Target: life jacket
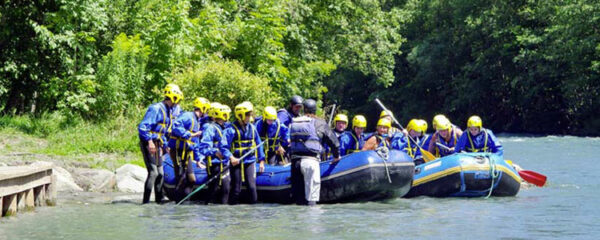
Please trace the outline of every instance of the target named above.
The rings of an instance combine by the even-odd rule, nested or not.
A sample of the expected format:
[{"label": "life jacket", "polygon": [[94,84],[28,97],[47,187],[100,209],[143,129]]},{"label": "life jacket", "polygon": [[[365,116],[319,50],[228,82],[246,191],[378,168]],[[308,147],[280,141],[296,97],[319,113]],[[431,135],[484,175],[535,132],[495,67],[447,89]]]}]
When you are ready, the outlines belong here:
[{"label": "life jacket", "polygon": [[375,135],[374,135],[377,139],[379,143],[378,146],[379,147],[385,147],[389,148],[389,144],[387,140],[384,137],[377,134]]},{"label": "life jacket", "polygon": [[[240,126],[238,121],[237,121],[231,125],[234,129],[237,136],[232,142],[231,151],[233,155],[237,158],[239,158],[251,150],[256,147],[255,136],[256,131],[254,125],[250,123],[247,126],[248,130],[252,132],[250,139],[245,132],[241,131],[242,127]],[[242,182],[246,181],[245,180],[244,169],[244,160],[240,159],[241,172],[242,178]],[[254,151],[255,158],[258,158],[258,151]]]},{"label": "life jacket", "polygon": [[262,141],[265,142],[265,158],[269,160],[269,153],[273,153],[278,149],[281,144],[280,143],[280,135],[279,135],[281,127],[281,122],[277,119],[276,119],[273,124],[276,124],[276,129],[275,133],[273,137],[269,137],[269,128],[272,127],[265,122],[267,121],[262,121],[261,124],[263,124],[261,131],[259,134],[261,138]]},{"label": "life jacket", "polygon": [[279,117],[278,118],[282,124],[286,125],[288,128],[293,120],[294,116],[286,109],[283,108],[278,110],[278,116],[279,116],[279,112],[284,112],[287,119],[286,118],[284,122],[283,119],[279,119]]},{"label": "life jacket", "polygon": [[488,135],[487,131],[483,128],[481,128],[481,131],[483,131],[484,137],[485,138],[484,142],[484,146],[481,148],[476,148],[472,140],[470,132],[468,132],[466,133],[471,146],[470,148],[468,147],[465,148],[467,152],[491,152],[491,151],[487,145],[488,141]]},{"label": "life jacket", "polygon": [[[192,121],[189,127],[185,129],[191,134],[193,134],[201,130],[201,125],[198,118],[197,118],[193,112],[190,112],[187,114],[192,113],[192,118],[191,116]],[[176,148],[179,148],[181,142],[182,142],[186,143],[188,148],[193,146],[194,144],[191,138],[190,139],[186,139],[176,136],[174,136],[171,131],[170,138],[177,141],[176,146]],[[174,124],[169,124],[172,125]]]},{"label": "life jacket", "polygon": [[168,129],[170,125],[171,121],[170,122],[171,118],[167,112],[167,108],[168,108],[164,103],[160,102],[159,103],[155,103],[159,105],[160,112],[162,113],[162,122],[158,123],[151,127],[150,133],[155,134],[158,136],[158,140],[163,146],[164,142],[162,137],[164,134],[168,134]]},{"label": "life jacket", "polygon": [[[220,141],[223,137],[222,130],[221,126],[218,123],[214,122],[208,122],[205,124],[209,124],[213,126],[220,138],[216,139],[213,136],[213,148],[216,148],[220,146]],[[208,174],[210,175],[211,168],[213,163],[213,156],[208,156],[206,157],[207,161],[207,167],[206,169]],[[223,170],[223,161],[219,160],[218,163],[220,166],[220,172],[224,171]],[[223,177],[221,174],[219,177],[219,187],[222,183],[222,179]]]},{"label": "life jacket", "polygon": [[174,121],[178,118],[181,113],[182,115],[182,110],[178,103],[171,108],[171,109],[170,123],[168,125],[168,129],[166,135],[168,137],[170,137],[172,133],[172,128]]},{"label": "life jacket", "polygon": [[303,116],[304,117],[293,118],[292,123],[290,126],[291,148],[292,154],[297,153],[309,153],[320,154],[323,150],[322,146],[315,127],[315,120],[309,117]]},{"label": "life jacket", "polygon": [[[447,141],[437,133],[436,132],[437,136],[436,142],[444,145],[450,148],[456,146],[457,140],[456,131],[455,133],[454,128],[452,128],[449,141]],[[435,155],[436,157],[440,157],[452,154],[454,153],[440,148],[440,147],[436,145],[434,146],[436,150]]]},{"label": "life jacket", "polygon": [[350,135],[351,135],[355,143],[354,146],[354,148],[346,150],[346,154],[352,154],[350,153],[360,152],[362,148],[360,141],[360,140],[364,140],[361,138],[359,138],[356,136],[354,131],[350,131]]},{"label": "life jacket", "polygon": [[406,135],[407,141],[407,143],[405,148],[404,149],[409,156],[414,159],[416,154],[417,148],[418,141],[415,145],[414,142],[411,147],[411,144],[412,140],[407,136]]}]

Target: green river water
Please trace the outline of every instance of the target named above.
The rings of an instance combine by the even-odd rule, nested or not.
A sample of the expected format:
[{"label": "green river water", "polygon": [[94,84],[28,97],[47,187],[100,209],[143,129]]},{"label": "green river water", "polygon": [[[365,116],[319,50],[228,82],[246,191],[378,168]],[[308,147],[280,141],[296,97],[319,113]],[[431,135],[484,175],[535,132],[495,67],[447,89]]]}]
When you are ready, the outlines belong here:
[{"label": "green river water", "polygon": [[517,197],[491,198],[454,198],[440,199],[430,198],[396,199],[380,202],[322,205],[312,208],[308,207],[267,204],[228,206],[213,205],[209,206],[195,205],[176,206],[172,203],[163,205],[139,205],[141,196],[132,196],[85,194],[60,196],[56,207],[44,207],[12,217],[0,219],[0,239],[179,239],[514,239],[600,239],[600,211],[597,199],[600,195],[600,160],[596,152],[600,151],[600,138],[500,136],[505,149],[505,157],[527,169],[547,175],[549,179],[546,188],[522,188]]}]

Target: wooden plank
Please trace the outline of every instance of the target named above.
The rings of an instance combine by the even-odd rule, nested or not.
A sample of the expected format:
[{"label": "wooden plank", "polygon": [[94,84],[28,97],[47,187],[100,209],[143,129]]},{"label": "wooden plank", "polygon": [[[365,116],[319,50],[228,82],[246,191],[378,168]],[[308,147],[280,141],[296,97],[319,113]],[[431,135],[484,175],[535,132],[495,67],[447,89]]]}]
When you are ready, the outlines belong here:
[{"label": "wooden plank", "polygon": [[34,196],[35,206],[43,206],[46,204],[45,201],[46,194],[45,185],[43,185],[34,189]]},{"label": "wooden plank", "polygon": [[12,179],[21,177],[26,176],[40,172],[44,172],[52,169],[52,166],[8,166],[6,167],[0,167],[0,181],[7,179]]},{"label": "wooden plank", "polygon": [[3,196],[15,194],[21,192],[37,187],[47,184],[51,184],[54,177],[46,175],[46,172],[43,172],[25,177],[13,179],[6,179],[0,182],[0,196]]},{"label": "wooden plank", "polygon": [[8,216],[13,215],[16,213],[17,209],[17,196],[13,194],[13,195],[4,196],[3,199],[2,217],[3,216]]}]

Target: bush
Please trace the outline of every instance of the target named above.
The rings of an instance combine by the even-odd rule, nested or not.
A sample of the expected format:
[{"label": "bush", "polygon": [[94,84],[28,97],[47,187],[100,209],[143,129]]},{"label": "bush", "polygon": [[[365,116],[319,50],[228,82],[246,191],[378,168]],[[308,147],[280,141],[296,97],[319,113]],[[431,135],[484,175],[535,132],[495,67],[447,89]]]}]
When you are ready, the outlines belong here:
[{"label": "bush", "polygon": [[183,106],[186,109],[192,109],[193,100],[197,97],[204,97],[212,101],[216,101],[228,105],[233,109],[235,105],[244,101],[251,101],[259,113],[266,106],[275,104],[281,99],[270,87],[268,78],[254,75],[246,71],[241,64],[236,61],[225,60],[214,57],[210,59],[199,62],[172,76],[171,81],[179,85],[184,93],[185,99]]},{"label": "bush", "polygon": [[143,88],[145,76],[145,70],[150,52],[149,48],[143,44],[138,35],[128,37],[124,34],[120,34],[115,40],[112,45],[113,50],[105,56],[99,67],[97,78],[97,98],[90,115],[104,119],[111,116],[120,115],[125,111],[141,104],[144,99]]}]

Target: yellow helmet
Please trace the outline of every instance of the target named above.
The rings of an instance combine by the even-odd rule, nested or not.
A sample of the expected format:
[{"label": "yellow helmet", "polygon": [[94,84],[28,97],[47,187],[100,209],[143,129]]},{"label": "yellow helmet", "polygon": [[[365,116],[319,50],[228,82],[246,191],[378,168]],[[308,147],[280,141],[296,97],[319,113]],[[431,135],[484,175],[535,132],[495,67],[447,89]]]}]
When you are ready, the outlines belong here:
[{"label": "yellow helmet", "polygon": [[384,110],[380,113],[380,117],[378,118],[386,117],[384,116],[389,116],[393,117],[393,113],[390,111],[388,115],[388,111]]},{"label": "yellow helmet", "polygon": [[407,125],[406,129],[409,133],[412,130],[417,131],[415,132],[420,132],[419,121],[418,119],[411,119]]},{"label": "yellow helmet", "polygon": [[452,125],[450,121],[448,119],[444,118],[442,119],[441,119],[437,122],[436,129],[437,131],[441,131],[450,129]]},{"label": "yellow helmet", "polygon": [[214,119],[221,119],[227,121],[229,120],[230,116],[231,110],[227,105],[219,104],[215,106],[214,107],[210,113],[212,113],[213,114],[208,116],[210,116]]},{"label": "yellow helmet", "polygon": [[263,112],[263,119],[266,120],[276,120],[277,118],[277,112],[275,108],[271,106],[266,106]]},{"label": "yellow helmet", "polygon": [[343,114],[337,114],[334,119],[334,123],[335,123],[339,121],[345,122],[346,124],[348,123],[348,119],[347,115]]},{"label": "yellow helmet", "polygon": [[215,109],[221,105],[221,104],[217,102],[213,102],[209,104],[211,105],[210,106],[208,112],[209,117],[214,118],[215,113]]},{"label": "yellow helmet", "polygon": [[477,127],[481,128],[482,126],[482,121],[480,117],[475,115],[474,115],[470,117],[467,122],[467,127]]},{"label": "yellow helmet", "polygon": [[178,85],[171,83],[169,84],[167,84],[163,92],[164,92],[164,96],[170,100],[175,104],[179,103],[184,98],[183,94]]},{"label": "yellow helmet", "polygon": [[199,97],[194,100],[194,108],[197,108],[201,110],[203,114],[204,113],[208,113],[209,108],[210,110],[211,105],[210,101],[205,98]]},{"label": "yellow helmet", "polygon": [[357,115],[353,118],[352,123],[352,125],[353,127],[357,127],[366,128],[367,124],[366,118],[362,115]]},{"label": "yellow helmet", "polygon": [[386,127],[391,128],[391,121],[388,119],[387,119],[383,118],[385,119],[380,119],[377,124],[377,126],[382,126]]},{"label": "yellow helmet", "polygon": [[446,116],[442,114],[437,114],[439,115],[435,115],[432,121],[433,128],[437,130],[437,125],[439,121],[443,119],[447,119],[447,117]]},{"label": "yellow helmet", "polygon": [[426,133],[428,126],[427,122],[425,120],[421,119],[419,119],[418,122],[417,127],[418,125],[418,131],[420,131],[424,133]]},{"label": "yellow helmet", "polygon": [[253,112],[253,105],[249,102],[246,101],[236,105],[234,110],[235,118],[239,121],[244,121],[245,117],[248,112]]}]

